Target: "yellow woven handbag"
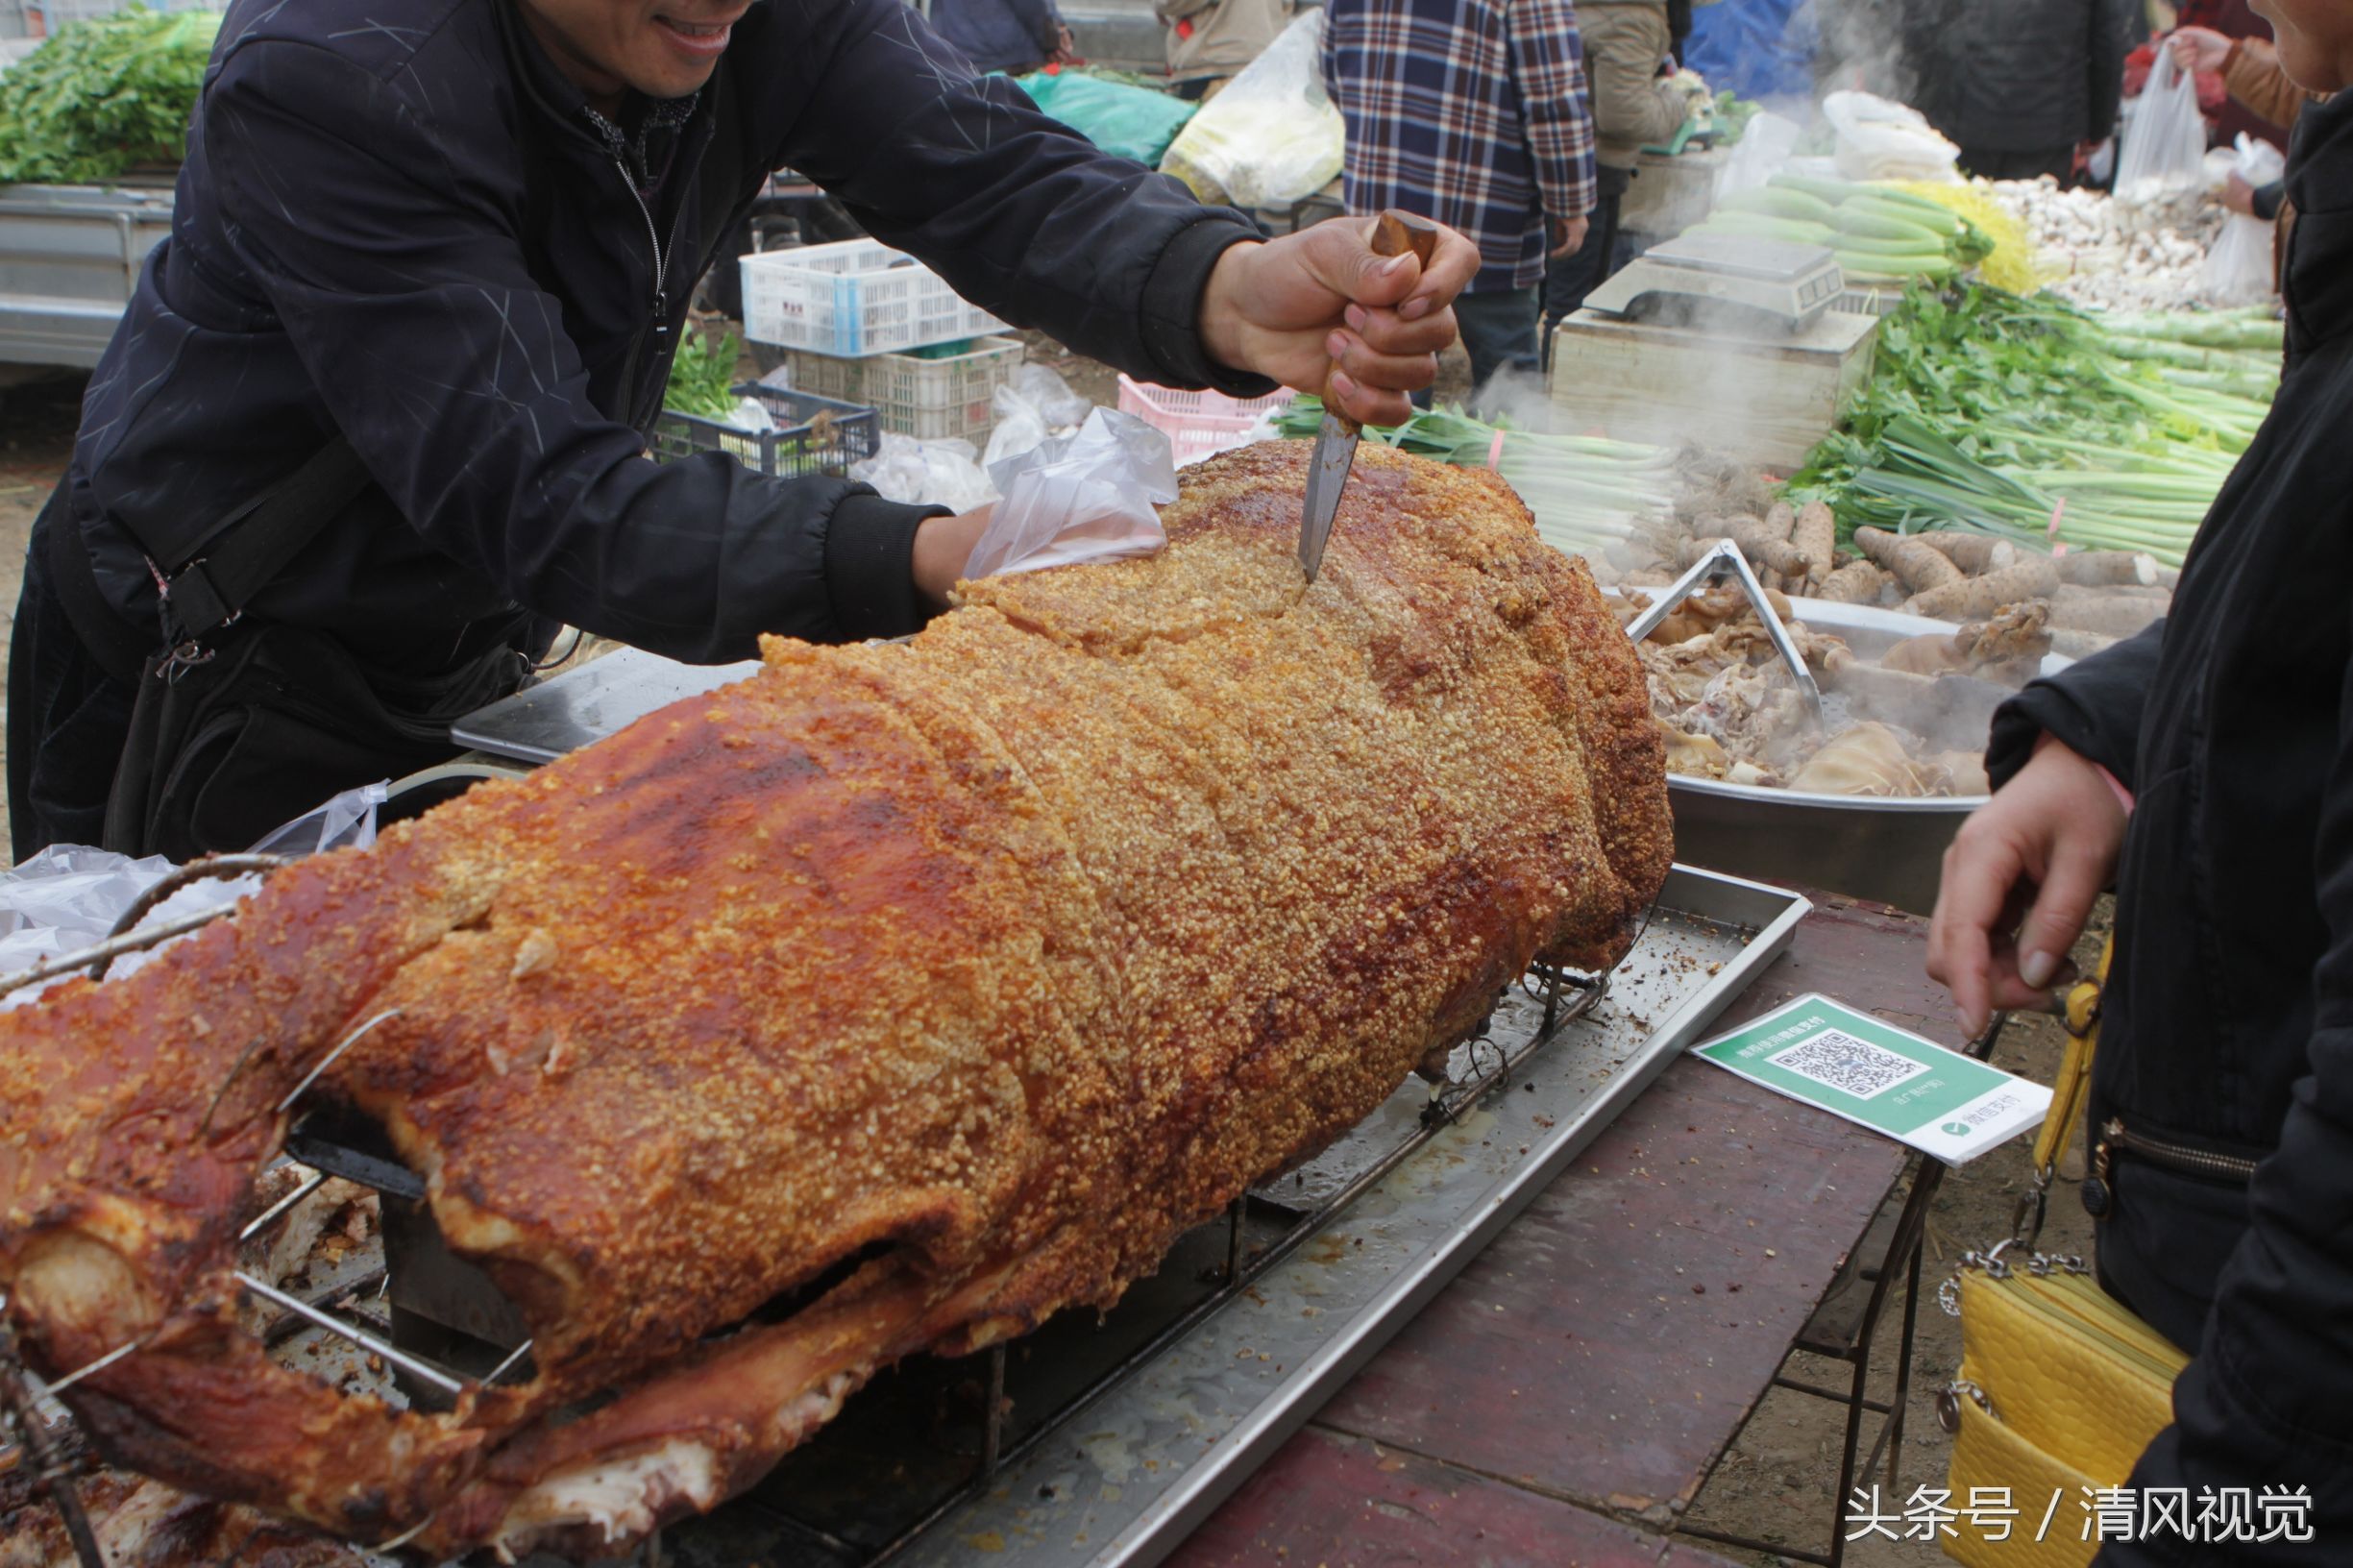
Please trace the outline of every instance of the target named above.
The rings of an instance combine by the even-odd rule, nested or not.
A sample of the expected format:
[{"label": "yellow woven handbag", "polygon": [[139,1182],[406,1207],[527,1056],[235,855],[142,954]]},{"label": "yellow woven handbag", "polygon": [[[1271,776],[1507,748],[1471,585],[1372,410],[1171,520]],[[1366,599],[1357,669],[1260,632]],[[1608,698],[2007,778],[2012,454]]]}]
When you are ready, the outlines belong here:
[{"label": "yellow woven handbag", "polygon": [[1951,1507],[1971,1517],[1943,1541],[1948,1557],[1988,1568],[2083,1568],[2098,1549],[2084,1528],[2095,1488],[2122,1486],[2142,1451],[2171,1419],[2170,1390],[2188,1357],[2097,1286],[2081,1259],[2033,1253],[2051,1182],[2083,1109],[2098,1031],[2100,988],[2107,978],[2112,943],[2094,979],[2076,984],[2067,999],[2068,1045],[2034,1153],[2036,1177],[2014,1215],[2013,1236],[1983,1252],[1969,1252],[1939,1291],[1940,1304],[1962,1321],[1963,1356],[1957,1376],[1938,1398],[1940,1418],[1955,1438],[1948,1478]]}]

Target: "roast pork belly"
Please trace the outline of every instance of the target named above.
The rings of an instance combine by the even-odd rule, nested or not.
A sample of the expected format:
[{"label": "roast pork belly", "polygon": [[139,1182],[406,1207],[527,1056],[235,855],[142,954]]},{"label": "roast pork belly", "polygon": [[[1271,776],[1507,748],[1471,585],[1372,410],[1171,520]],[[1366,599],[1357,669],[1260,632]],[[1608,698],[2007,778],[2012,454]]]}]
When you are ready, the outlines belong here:
[{"label": "roast pork belly", "polygon": [[[1308,586],[1293,557],[1307,445],[1268,443],[1189,470],[1158,557],[965,584],[959,607],[907,644],[825,648],[772,640],[760,674],[673,706],[524,780],[485,785],[379,842],[284,869],[236,913],[116,982],[70,985],[0,1018],[0,1273],[28,1360],[53,1379],[136,1343],[66,1395],[84,1428],[114,1462],[367,1546],[600,1553],[748,1486],[895,1358],[981,1348],[1071,1306],[1108,1306],[1188,1229],[1370,1113],[1428,1053],[1464,1037],[1532,959],[1600,969],[1624,955],[1671,859],[1662,753],[1634,655],[1581,564],[1546,548],[1501,479],[1365,447],[1318,579]],[[419,1175],[449,1245],[483,1266],[530,1325],[535,1374],[429,1415],[341,1393],[269,1361],[235,1314],[234,1240],[291,1115],[323,1104],[374,1120]],[[324,1061],[292,1114],[279,1106]]]}]

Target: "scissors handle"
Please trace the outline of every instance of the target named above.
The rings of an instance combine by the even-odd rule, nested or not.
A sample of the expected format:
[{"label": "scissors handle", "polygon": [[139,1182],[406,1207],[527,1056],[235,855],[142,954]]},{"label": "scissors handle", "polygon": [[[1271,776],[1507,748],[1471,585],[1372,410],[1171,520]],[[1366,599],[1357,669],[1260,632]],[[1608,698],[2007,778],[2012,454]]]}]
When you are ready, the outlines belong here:
[{"label": "scissors handle", "polygon": [[[1439,233],[1438,227],[1427,218],[1393,208],[1382,211],[1377,217],[1370,242],[1374,255],[1385,257],[1412,253],[1426,269],[1434,254]],[[1333,401],[1327,379],[1324,403],[1327,408],[1349,433],[1359,433],[1361,426],[1338,411]]]}]

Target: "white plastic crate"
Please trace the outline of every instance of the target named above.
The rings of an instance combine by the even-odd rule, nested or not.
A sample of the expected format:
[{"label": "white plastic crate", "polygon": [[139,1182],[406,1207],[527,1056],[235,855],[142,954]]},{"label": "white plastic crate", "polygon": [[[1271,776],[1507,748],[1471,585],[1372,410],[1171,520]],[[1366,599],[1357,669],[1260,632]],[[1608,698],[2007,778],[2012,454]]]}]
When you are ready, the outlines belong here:
[{"label": "white plastic crate", "polygon": [[1007,325],[960,298],[942,278],[904,254],[870,238],[753,254],[740,257],[746,336],[756,342],[848,358],[895,352],[1005,331]]},{"label": "white plastic crate", "polygon": [[796,351],[790,356],[792,383],[797,388],[877,409],[883,429],[928,440],[954,437],[982,441],[993,425],[993,396],[1024,361],[1024,346],[1018,339],[982,336],[964,353],[933,358],[899,353],[849,358]]},{"label": "white plastic crate", "polygon": [[1138,382],[1121,374],[1118,380],[1120,411],[1136,416],[1170,436],[1175,465],[1182,467],[1237,445],[1263,412],[1288,404],[1296,394],[1287,389],[1262,398],[1239,400],[1212,390],[1189,391]]}]

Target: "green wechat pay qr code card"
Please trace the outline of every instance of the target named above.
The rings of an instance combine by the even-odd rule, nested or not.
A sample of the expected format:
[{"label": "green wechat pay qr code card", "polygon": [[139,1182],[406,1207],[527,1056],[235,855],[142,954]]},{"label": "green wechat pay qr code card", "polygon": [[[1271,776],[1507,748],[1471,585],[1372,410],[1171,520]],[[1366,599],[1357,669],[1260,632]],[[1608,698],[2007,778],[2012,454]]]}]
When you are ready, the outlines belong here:
[{"label": "green wechat pay qr code card", "polygon": [[2045,1119],[2052,1091],[1816,993],[1797,998],[1733,1033],[1693,1047],[1694,1053],[1759,1085],[1890,1136],[1950,1164],[1961,1164]]}]

